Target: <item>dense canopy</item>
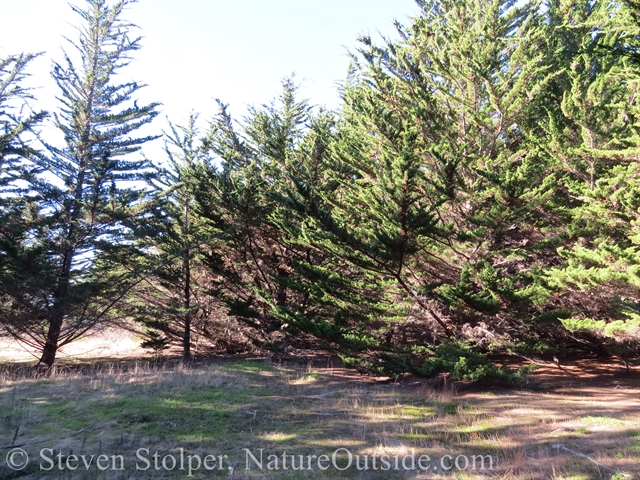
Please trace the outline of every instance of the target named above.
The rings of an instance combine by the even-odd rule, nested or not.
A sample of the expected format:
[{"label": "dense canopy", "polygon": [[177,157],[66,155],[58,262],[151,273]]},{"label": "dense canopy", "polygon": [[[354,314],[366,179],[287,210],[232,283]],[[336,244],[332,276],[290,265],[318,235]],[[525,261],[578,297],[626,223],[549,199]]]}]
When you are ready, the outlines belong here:
[{"label": "dense canopy", "polygon": [[[368,372],[432,375],[447,371],[458,378],[513,377],[517,374],[492,364],[492,354],[529,355],[568,349],[614,355],[625,363],[640,352],[640,6],[632,0],[606,1],[418,0],[422,13],[405,25],[397,24],[400,41],[362,37],[341,91],[343,102],[339,111],[327,111],[297,97],[295,79],[285,78],[281,94],[270,104],[252,108],[242,121],[232,118],[222,100],[207,124],[194,112],[186,125],[157,126],[157,103],[138,105],[136,95],[142,83],[121,83],[118,75],[141,45],[130,24],[121,18],[128,1],[87,0],[78,8],[78,36],[51,72],[60,90],[58,111],[25,115],[19,105],[38,103],[22,86],[32,55],[24,52],[0,61],[0,332],[42,349],[41,363],[53,365],[58,348],[92,330],[115,324],[141,333],[149,349],[180,345],[185,359],[212,350],[232,352],[255,348],[287,354],[301,347],[320,346],[339,352],[346,362]],[[145,142],[164,137],[166,157],[146,159],[139,153]],[[43,140],[39,132],[47,122],[60,130],[61,143]]]}]

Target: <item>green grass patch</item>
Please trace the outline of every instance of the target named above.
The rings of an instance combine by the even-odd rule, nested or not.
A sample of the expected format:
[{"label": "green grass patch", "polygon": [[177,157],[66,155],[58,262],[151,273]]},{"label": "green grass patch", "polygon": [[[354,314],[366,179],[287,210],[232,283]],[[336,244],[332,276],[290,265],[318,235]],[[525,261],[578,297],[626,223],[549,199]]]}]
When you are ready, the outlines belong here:
[{"label": "green grass patch", "polygon": [[604,426],[608,427],[617,428],[623,426],[624,422],[614,418],[609,417],[597,416],[594,417],[590,416],[585,416],[580,419],[580,421],[588,426]]},{"label": "green grass patch", "polygon": [[[425,454],[436,460],[446,455],[493,455],[496,469],[489,474],[466,471],[450,472],[450,478],[570,478],[569,472],[588,475],[590,465],[576,468],[576,458],[551,451],[549,434],[558,418],[572,426],[578,424],[589,433],[592,426],[606,426],[607,430],[570,438],[572,450],[598,453],[599,462],[615,464],[621,471],[632,471],[639,461],[640,430],[629,430],[624,426],[640,422],[640,413],[621,413],[623,420],[594,415],[578,393],[575,402],[566,402],[570,396],[512,391],[507,395],[457,394],[450,390],[441,391],[422,386],[382,385],[351,381],[352,377],[335,375],[330,369],[282,368],[267,363],[244,360],[200,367],[151,367],[134,371],[113,366],[89,375],[59,374],[52,380],[9,379],[0,398],[0,437],[10,443],[17,431],[16,444],[24,445],[30,455],[36,455],[40,448],[58,448],[66,455],[79,452],[133,455],[139,447],[169,453],[228,455],[232,465],[244,465],[243,447],[267,454],[330,455],[338,448],[348,448],[353,455]],[[290,471],[236,473],[234,478],[305,479],[424,479],[419,472],[331,470]],[[134,468],[123,477],[181,479],[186,473],[162,471],[138,475]],[[200,475],[192,478],[229,478],[228,469]],[[72,478],[101,479],[106,477],[95,471]],[[27,478],[53,478],[46,472],[30,471]],[[348,455],[342,450],[335,457],[340,465],[348,463]]]},{"label": "green grass patch", "polygon": [[237,360],[227,364],[221,364],[218,368],[221,370],[235,371],[242,372],[271,372],[282,371],[281,367],[259,360]]},{"label": "green grass patch", "polygon": [[460,402],[445,402],[440,404],[438,409],[441,415],[455,415],[459,414],[463,407]]}]

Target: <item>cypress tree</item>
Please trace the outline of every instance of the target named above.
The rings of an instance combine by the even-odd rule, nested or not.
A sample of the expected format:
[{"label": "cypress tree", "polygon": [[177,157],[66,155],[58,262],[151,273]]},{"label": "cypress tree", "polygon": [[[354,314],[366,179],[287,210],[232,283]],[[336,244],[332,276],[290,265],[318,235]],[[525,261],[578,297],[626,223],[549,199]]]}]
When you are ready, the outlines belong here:
[{"label": "cypress tree", "polygon": [[367,316],[376,302],[361,293],[367,290],[349,275],[348,268],[343,262],[335,262],[330,252],[322,246],[310,243],[305,233],[312,212],[317,213],[326,206],[321,199],[321,190],[335,190],[336,183],[330,180],[326,160],[329,145],[332,141],[335,125],[332,115],[323,111],[313,114],[307,102],[295,99],[296,88],[290,80],[285,80],[279,102],[251,110],[250,114],[241,125],[234,123],[223,104],[213,123],[212,149],[220,163],[204,169],[198,195],[200,210],[218,234],[207,260],[210,269],[219,286],[214,291],[217,297],[228,305],[229,312],[255,329],[259,336],[256,340],[262,345],[274,347],[278,340],[304,340],[307,335],[338,345],[354,327],[352,319]]},{"label": "cypress tree", "polygon": [[286,305],[291,299],[287,297],[287,289],[277,280],[289,276],[291,252],[281,234],[268,220],[275,206],[269,195],[281,185],[282,172],[279,167],[290,155],[300,137],[300,129],[305,120],[306,104],[294,101],[292,94],[293,85],[286,81],[280,105],[272,104],[261,109],[253,108],[238,132],[238,126],[228,113],[226,106],[220,102],[220,111],[212,121],[211,148],[219,164],[203,165],[198,192],[199,210],[208,220],[220,239],[207,258],[210,270],[219,283],[214,294],[228,305],[229,312],[257,329],[261,336],[281,327],[282,323],[270,315],[270,302]]},{"label": "cypress tree", "polygon": [[18,325],[24,312],[24,307],[19,300],[28,292],[21,289],[25,286],[21,262],[16,260],[14,256],[27,240],[29,233],[30,216],[34,208],[24,184],[37,171],[32,160],[38,153],[33,144],[36,134],[35,129],[46,116],[46,112],[32,112],[27,102],[33,99],[30,91],[22,85],[28,74],[28,64],[37,56],[32,54],[21,54],[0,59],[0,293],[2,300],[0,311],[0,326],[5,327]]},{"label": "cypress tree", "polygon": [[335,151],[336,160],[353,168],[353,174],[343,181],[344,199],[337,212],[340,225],[345,225],[351,249],[359,253],[351,258],[362,266],[394,278],[406,296],[448,336],[459,333],[463,326],[489,320],[499,310],[527,307],[519,304],[530,294],[531,276],[516,265],[524,265],[528,254],[525,240],[549,189],[548,166],[527,141],[524,130],[534,123],[543,98],[541,93],[555,75],[544,60],[544,32],[539,15],[539,4],[533,2],[518,6],[509,1],[464,0],[421,3],[423,12],[408,29],[398,25],[401,41],[378,47],[366,36],[359,56],[364,63],[346,94],[344,138]]},{"label": "cypress tree", "polygon": [[147,189],[144,185],[150,165],[146,160],[133,159],[132,155],[155,136],[136,136],[135,132],[155,118],[157,103],[139,106],[134,96],[142,86],[136,82],[118,83],[115,77],[131,60],[130,55],[140,48],[140,37],[130,37],[135,26],[121,19],[124,10],[132,1],[122,0],[110,6],[104,0],[87,0],[84,7],[71,7],[80,18],[77,41],[71,43],[72,51],[64,53],[64,62],[53,64],[52,74],[60,91],[60,110],[53,115],[53,122],[63,138],[62,146],[46,143],[46,153],[35,158],[34,163],[41,174],[30,179],[29,190],[32,224],[28,235],[12,254],[15,260],[21,262],[28,277],[2,279],[5,285],[26,283],[33,294],[25,295],[18,290],[11,295],[27,313],[21,326],[11,331],[16,337],[42,348],[41,362],[50,367],[54,362],[58,348],[76,339],[99,324],[131,285],[127,278],[115,278],[114,265],[122,249],[128,248],[132,222],[145,212]]},{"label": "cypress tree", "polygon": [[198,116],[192,113],[185,126],[169,125],[169,132],[165,133],[165,150],[168,160],[166,167],[160,167],[157,175],[153,182],[156,186],[158,199],[153,214],[146,225],[137,231],[137,240],[141,255],[138,259],[151,273],[132,289],[127,297],[129,301],[119,309],[140,321],[147,329],[151,339],[142,344],[152,347],[178,340],[182,346],[184,362],[191,360],[192,330],[196,321],[202,330],[213,308],[212,298],[208,293],[211,287],[209,275],[204,271],[203,260],[210,240],[204,219],[196,212],[195,195],[198,167],[207,163],[210,152],[210,140],[206,137],[201,139],[196,125]]},{"label": "cypress tree", "polygon": [[38,55],[32,54],[19,54],[0,59],[0,186],[8,189],[20,174],[20,166],[36,153],[26,135],[34,129],[46,117],[46,112],[29,112],[25,114],[25,110],[30,110],[26,102],[33,99],[29,90],[22,85],[28,75],[27,70],[28,64]]},{"label": "cypress tree", "polygon": [[637,160],[640,153],[640,135],[638,91],[640,84],[640,64],[637,60],[640,36],[636,5],[632,2],[570,2],[558,1],[552,3],[549,11],[550,21],[558,33],[555,42],[557,66],[563,72],[557,83],[562,90],[543,125],[548,134],[539,139],[541,146],[557,167],[558,175],[558,192],[562,192],[566,199],[553,212],[566,220],[566,232],[559,252],[563,261],[547,271],[547,280],[556,302],[563,302],[568,318],[562,322],[575,335],[583,334],[597,349],[604,345],[616,351],[623,345],[637,350],[640,331],[639,284],[640,247],[637,232],[640,191]]}]

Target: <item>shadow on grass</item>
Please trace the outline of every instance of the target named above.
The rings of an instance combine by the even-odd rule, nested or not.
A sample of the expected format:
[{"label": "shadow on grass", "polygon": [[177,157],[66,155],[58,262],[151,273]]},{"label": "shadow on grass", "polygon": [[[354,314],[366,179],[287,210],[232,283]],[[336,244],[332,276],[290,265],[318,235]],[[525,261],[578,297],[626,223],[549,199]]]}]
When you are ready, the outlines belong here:
[{"label": "shadow on grass", "polygon": [[[431,478],[539,478],[574,479],[611,478],[616,470],[632,475],[640,473],[640,417],[637,388],[576,388],[557,393],[517,391],[458,393],[451,389],[438,390],[422,385],[372,384],[371,380],[337,367],[276,365],[247,357],[239,360],[203,362],[186,367],[178,362],[99,362],[62,366],[46,375],[22,367],[0,368],[0,478],[125,478],[197,478],[343,478],[356,479]],[[6,463],[6,453],[22,447],[32,459],[26,470],[12,471]],[[403,468],[402,459],[429,455],[428,470]],[[615,470],[599,470],[591,460],[560,452],[551,446],[559,443]],[[122,457],[124,470],[101,470],[95,461],[101,455],[117,462]],[[190,462],[208,457],[212,471],[202,466],[188,473]],[[262,461],[263,472],[248,456],[247,450]],[[325,471],[317,461],[324,454],[330,460]],[[89,468],[82,464],[93,455]],[[392,465],[385,470],[384,456]]]}]

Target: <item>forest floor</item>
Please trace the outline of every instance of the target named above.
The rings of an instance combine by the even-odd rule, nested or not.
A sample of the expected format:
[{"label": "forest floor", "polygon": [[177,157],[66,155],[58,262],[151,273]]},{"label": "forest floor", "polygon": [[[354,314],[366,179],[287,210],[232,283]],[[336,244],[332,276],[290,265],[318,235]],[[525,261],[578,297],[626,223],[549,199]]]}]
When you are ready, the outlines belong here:
[{"label": "forest floor", "polygon": [[[532,387],[520,389],[448,381],[441,377],[437,382],[408,377],[396,380],[367,377],[342,367],[337,357],[321,354],[294,363],[247,357],[202,359],[187,368],[174,358],[162,362],[129,358],[64,360],[47,373],[22,362],[0,363],[0,479],[120,479],[197,478],[272,479],[422,479],[433,478],[570,479],[574,480],[640,478],[640,373],[636,367],[627,374],[618,364],[597,359],[561,359],[562,368],[550,363],[532,372]],[[25,468],[13,471],[26,457],[30,459]]]}]

